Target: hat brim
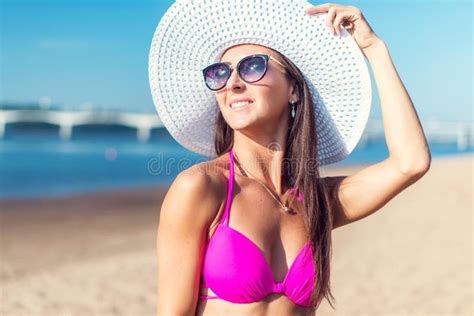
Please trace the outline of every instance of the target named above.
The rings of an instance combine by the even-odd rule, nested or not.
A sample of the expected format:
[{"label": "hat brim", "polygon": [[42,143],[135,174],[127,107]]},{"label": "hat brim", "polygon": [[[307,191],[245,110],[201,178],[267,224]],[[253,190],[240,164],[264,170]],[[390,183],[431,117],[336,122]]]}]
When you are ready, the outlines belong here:
[{"label": "hat brim", "polygon": [[206,87],[202,77],[202,69],[212,63],[219,61],[222,53],[228,48],[237,44],[250,43],[262,45],[276,50],[291,60],[301,71],[308,85],[314,105],[318,140],[318,160],[321,166],[343,160],[350,154],[357,144],[367,123],[372,99],[371,83],[368,69],[363,54],[349,33],[343,29],[340,38],[329,33],[324,23],[325,14],[308,16],[303,10],[313,5],[303,0],[282,0],[202,1],[178,1],[169,8],[160,21],[154,34],[149,55],[149,81],[154,104],[165,127],[176,141],[189,150],[210,157],[216,157],[214,146],[214,126],[218,111],[215,94]]}]

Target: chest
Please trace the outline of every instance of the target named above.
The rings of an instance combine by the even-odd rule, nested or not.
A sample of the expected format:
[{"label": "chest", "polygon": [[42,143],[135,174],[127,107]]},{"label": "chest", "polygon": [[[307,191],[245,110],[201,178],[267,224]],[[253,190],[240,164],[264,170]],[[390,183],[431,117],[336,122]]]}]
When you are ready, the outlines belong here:
[{"label": "chest", "polygon": [[[228,215],[229,219],[228,226],[242,235],[261,252],[272,272],[273,276],[276,280],[282,279],[304,245],[308,240],[303,218],[301,202],[296,199],[289,205],[295,210],[295,214],[289,214],[282,211],[278,204],[261,185],[253,183],[236,183],[233,189],[232,195],[232,199]],[[208,240],[212,237],[215,232],[225,207],[225,203],[223,203],[208,232]]]}]

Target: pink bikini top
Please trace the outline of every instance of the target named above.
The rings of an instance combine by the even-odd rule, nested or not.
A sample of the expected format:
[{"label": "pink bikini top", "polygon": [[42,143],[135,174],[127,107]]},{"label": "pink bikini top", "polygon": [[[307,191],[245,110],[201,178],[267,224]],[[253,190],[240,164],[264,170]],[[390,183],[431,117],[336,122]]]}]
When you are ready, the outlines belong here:
[{"label": "pink bikini top", "polygon": [[[198,299],[212,299],[216,298],[235,303],[250,303],[259,301],[272,293],[281,293],[285,295],[296,304],[306,307],[310,306],[310,298],[314,284],[314,267],[311,255],[309,240],[305,243],[295,258],[282,282],[276,282],[261,250],[248,238],[238,231],[228,226],[229,220],[229,211],[231,203],[234,173],[234,163],[232,149],[229,153],[230,161],[230,174],[228,182],[227,197],[225,209],[216,229],[207,244],[204,254],[202,269],[202,280],[201,287],[209,287],[217,296],[210,296],[200,295]],[[302,199],[301,193],[297,199]]]}]

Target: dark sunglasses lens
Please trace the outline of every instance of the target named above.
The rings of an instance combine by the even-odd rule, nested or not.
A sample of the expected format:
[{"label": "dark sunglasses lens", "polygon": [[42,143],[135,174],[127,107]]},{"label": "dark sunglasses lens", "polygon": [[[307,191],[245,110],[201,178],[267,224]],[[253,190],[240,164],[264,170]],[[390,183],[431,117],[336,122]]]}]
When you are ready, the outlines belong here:
[{"label": "dark sunglasses lens", "polygon": [[229,67],[223,64],[217,64],[213,66],[208,68],[205,73],[205,81],[207,85],[210,89],[217,90],[223,87],[229,77],[230,73]]},{"label": "dark sunglasses lens", "polygon": [[255,82],[261,79],[265,73],[266,69],[266,62],[264,58],[256,56],[257,57],[251,57],[242,61],[240,64],[240,68],[239,71],[242,78],[248,82]]}]

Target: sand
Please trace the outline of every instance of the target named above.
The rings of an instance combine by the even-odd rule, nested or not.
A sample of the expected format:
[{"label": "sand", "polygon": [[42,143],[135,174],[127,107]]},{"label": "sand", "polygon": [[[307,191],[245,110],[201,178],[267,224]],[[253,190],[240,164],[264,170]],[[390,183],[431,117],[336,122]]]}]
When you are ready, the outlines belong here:
[{"label": "sand", "polygon": [[[161,201],[167,187],[142,190],[87,194],[62,198],[0,201],[0,316],[41,315],[155,315],[156,272],[155,239]],[[434,158],[430,170],[424,177],[397,196],[375,214],[349,225],[338,228],[333,232],[332,288],[336,301],[336,312],[325,301],[316,314],[320,316],[353,315],[473,315],[473,202],[473,155]],[[353,173],[364,166],[323,170],[323,175],[344,175]]]}]

